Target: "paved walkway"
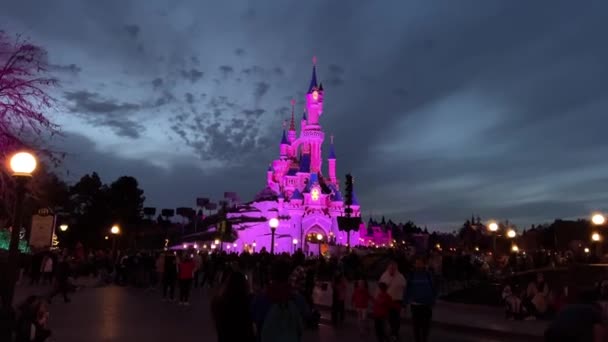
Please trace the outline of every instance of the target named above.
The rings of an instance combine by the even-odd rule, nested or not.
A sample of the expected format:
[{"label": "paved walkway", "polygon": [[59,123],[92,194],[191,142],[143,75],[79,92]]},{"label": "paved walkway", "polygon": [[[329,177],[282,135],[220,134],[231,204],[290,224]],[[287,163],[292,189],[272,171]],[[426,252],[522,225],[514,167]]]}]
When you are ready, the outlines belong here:
[{"label": "paved walkway", "polygon": [[[72,295],[72,302],[66,305],[58,297],[51,306],[50,326],[53,331],[53,340],[59,342],[90,342],[165,341],[178,340],[182,342],[214,341],[216,337],[210,316],[208,291],[194,290],[191,307],[184,307],[161,301],[159,292],[113,286],[106,287],[86,287]],[[336,329],[323,323],[317,331],[306,331],[303,342],[316,341],[326,342],[347,339],[354,341],[376,341],[372,335],[360,335],[355,320],[349,320],[343,328]],[[523,340],[480,333],[464,332],[441,327],[434,327],[430,341],[455,342],[510,342]],[[20,286],[17,292],[19,301],[28,295],[47,293],[51,288]],[[410,328],[403,327],[404,341],[411,341]]]},{"label": "paved walkway", "polygon": [[[434,308],[433,315],[433,322],[436,324],[448,329],[456,329],[464,331],[478,331],[486,334],[507,335],[524,338],[539,338],[543,336],[544,332],[548,325],[548,321],[511,321],[505,319],[504,309],[476,305],[458,304],[439,301]],[[328,310],[331,304],[332,291],[330,286],[324,287],[315,288],[314,296],[314,300],[316,304]],[[407,323],[408,321],[409,312],[404,311],[404,318]],[[351,298],[352,289],[349,287],[346,298]],[[347,300],[346,307],[350,309],[350,301]],[[374,293],[375,289],[370,289],[370,293]]]}]

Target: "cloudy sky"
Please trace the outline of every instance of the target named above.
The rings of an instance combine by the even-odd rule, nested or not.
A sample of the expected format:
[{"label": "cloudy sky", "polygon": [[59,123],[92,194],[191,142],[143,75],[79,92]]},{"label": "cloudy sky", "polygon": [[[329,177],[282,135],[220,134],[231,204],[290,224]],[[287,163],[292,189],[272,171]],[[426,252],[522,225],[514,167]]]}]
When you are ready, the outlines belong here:
[{"label": "cloudy sky", "polygon": [[107,183],[122,175],[136,175],[146,193],[147,205],[161,207],[192,206],[196,197],[220,197],[224,191],[237,191],[244,200],[263,188],[267,163],[278,154],[281,122],[289,116],[290,98],[296,98],[298,116],[303,110],[303,96],[310,78],[312,55],[318,56],[318,73],[325,86],[324,130],[335,135],[339,175],[352,171],[356,178],[356,190],[365,215],[385,216],[446,230],[474,213],[486,218],[507,219],[519,225],[549,221],[557,217],[586,216],[590,211],[608,209],[608,153],[606,129],[608,122],[608,46],[606,42],[608,2],[602,1],[404,1],[298,1],[284,0],[244,1],[156,0],[53,1],[5,0],[0,7],[0,29],[24,34],[48,49],[54,73],[62,80],[56,92],[62,107],[52,115],[66,136],[50,143],[68,153],[62,174],[72,183],[84,174],[96,170]]}]

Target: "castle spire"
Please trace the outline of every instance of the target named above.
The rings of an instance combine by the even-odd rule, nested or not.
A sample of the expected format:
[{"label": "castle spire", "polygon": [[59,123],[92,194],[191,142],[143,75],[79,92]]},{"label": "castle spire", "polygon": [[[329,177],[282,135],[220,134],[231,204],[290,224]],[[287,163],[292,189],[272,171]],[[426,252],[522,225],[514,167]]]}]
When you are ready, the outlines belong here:
[{"label": "castle spire", "polygon": [[311,94],[314,89],[318,88],[317,78],[316,73],[316,66],[317,60],[316,56],[313,56],[313,67],[312,76],[309,87],[307,93]]},{"label": "castle spire", "polygon": [[295,108],[295,101],[293,98],[291,101],[292,108],[291,119],[290,126],[289,130],[291,131],[295,131],[296,130],[295,125],[295,112],[294,114]]},{"label": "castle spire", "polygon": [[336,156],[334,146],[334,138],[333,133],[330,137],[330,148],[329,155],[328,159],[336,159]]}]

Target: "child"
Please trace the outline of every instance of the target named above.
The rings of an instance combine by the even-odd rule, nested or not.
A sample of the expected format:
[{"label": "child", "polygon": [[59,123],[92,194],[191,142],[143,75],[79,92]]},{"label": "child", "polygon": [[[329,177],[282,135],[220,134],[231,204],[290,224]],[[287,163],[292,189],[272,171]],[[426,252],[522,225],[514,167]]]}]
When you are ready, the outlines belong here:
[{"label": "child", "polygon": [[359,324],[360,333],[364,332],[366,325],[366,315],[368,308],[370,298],[367,281],[365,280],[359,280],[355,285],[352,298],[352,303],[357,313],[358,320]]},{"label": "child", "polygon": [[510,286],[507,285],[503,291],[503,299],[505,303],[506,313],[506,318],[510,320],[521,320],[523,316],[522,307],[522,302],[517,293],[518,289],[516,287],[513,291]]},{"label": "child", "polygon": [[385,331],[385,327],[393,301],[391,297],[387,293],[387,284],[382,282],[381,281],[378,285],[379,292],[377,296],[374,301],[373,309],[373,313],[375,326],[375,330],[378,342],[382,342],[387,341],[387,337]]}]

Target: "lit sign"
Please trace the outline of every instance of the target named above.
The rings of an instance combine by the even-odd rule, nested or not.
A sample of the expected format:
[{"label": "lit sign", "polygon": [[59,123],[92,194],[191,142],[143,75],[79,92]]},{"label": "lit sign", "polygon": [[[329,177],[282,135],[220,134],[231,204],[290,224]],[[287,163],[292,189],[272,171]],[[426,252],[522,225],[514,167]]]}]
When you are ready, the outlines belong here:
[{"label": "lit sign", "polygon": [[313,188],[311,192],[311,197],[313,201],[318,201],[319,199],[320,193],[318,188]]}]

